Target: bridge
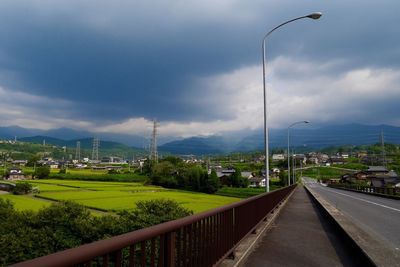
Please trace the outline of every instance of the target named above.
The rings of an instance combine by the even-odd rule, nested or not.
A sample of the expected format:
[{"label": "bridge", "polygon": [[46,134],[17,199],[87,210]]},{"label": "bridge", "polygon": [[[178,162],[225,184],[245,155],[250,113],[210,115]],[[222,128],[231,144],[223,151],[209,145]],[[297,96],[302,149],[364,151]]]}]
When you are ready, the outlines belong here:
[{"label": "bridge", "polygon": [[303,178],[304,185],[294,185],[209,211],[81,246],[13,265],[18,267],[107,266],[294,266],[400,266],[400,201],[322,186],[311,179]]}]

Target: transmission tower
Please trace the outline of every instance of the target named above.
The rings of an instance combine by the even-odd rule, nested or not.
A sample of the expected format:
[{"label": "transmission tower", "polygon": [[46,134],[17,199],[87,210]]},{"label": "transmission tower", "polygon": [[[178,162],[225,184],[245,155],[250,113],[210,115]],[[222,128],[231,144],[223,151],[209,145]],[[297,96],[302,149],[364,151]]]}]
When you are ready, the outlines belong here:
[{"label": "transmission tower", "polygon": [[384,137],[383,131],[381,131],[380,140],[381,138],[381,155],[382,165],[385,166],[386,166],[385,150]]},{"label": "transmission tower", "polygon": [[75,159],[79,162],[80,162],[81,156],[81,145],[80,141],[77,141],[76,144],[76,152]]},{"label": "transmission tower", "polygon": [[100,142],[99,138],[95,137],[93,139],[92,159],[93,160],[98,161],[99,159],[99,150]]},{"label": "transmission tower", "polygon": [[150,148],[150,160],[157,162],[158,160],[157,143],[157,139],[156,141],[157,135],[157,127],[159,126],[157,121],[155,120],[153,120],[153,128],[151,141]]}]

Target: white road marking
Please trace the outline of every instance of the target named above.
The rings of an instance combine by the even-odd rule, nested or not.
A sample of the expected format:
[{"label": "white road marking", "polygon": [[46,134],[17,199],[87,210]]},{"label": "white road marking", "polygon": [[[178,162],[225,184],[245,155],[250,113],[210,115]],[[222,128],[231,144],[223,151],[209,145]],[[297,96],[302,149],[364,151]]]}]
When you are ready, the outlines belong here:
[{"label": "white road marking", "polygon": [[399,212],[400,212],[400,209],[395,208],[381,204],[371,201],[356,197],[346,194],[339,192],[338,192],[331,190],[326,189],[322,187],[321,188],[321,189],[338,194],[349,197],[355,199],[371,204],[375,205],[392,210]]}]

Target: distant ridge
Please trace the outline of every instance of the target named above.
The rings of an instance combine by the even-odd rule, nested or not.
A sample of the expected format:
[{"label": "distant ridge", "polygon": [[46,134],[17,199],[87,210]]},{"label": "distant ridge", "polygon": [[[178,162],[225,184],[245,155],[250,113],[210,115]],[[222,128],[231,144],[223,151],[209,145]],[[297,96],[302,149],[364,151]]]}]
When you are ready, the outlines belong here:
[{"label": "distant ridge", "polygon": [[[294,128],[290,130],[291,142],[291,147],[305,147],[319,149],[331,146],[372,144],[380,142],[380,134],[383,130],[385,142],[396,144],[400,144],[400,127],[385,125],[381,125],[373,126],[357,124],[348,124],[346,125],[339,125],[323,126],[319,128],[304,127],[300,128]],[[189,138],[164,144],[160,146],[160,150],[178,154],[193,154],[197,155],[210,154],[214,154],[230,152],[242,152],[258,150],[262,150],[264,145],[263,138],[263,132],[260,130],[237,141],[232,140],[229,144],[221,137],[215,137],[217,136]],[[287,129],[272,129],[270,132],[269,144],[271,149],[276,148],[281,148],[285,149],[287,145]]]},{"label": "distant ridge", "polygon": [[[136,135],[119,134],[111,133],[93,133],[93,132],[77,130],[69,128],[62,128],[46,130],[34,129],[30,129],[24,128],[17,126],[8,126],[6,127],[0,127],[0,139],[6,139],[10,140],[15,138],[19,139],[29,137],[40,136],[44,136],[49,137],[46,139],[52,138],[64,140],[74,140],[88,138],[92,138],[93,136],[97,136],[101,139],[107,141],[112,141],[122,143],[129,146],[140,147],[144,147],[148,141],[144,137]],[[169,141],[172,139],[166,139]]]},{"label": "distant ridge", "polygon": [[[295,147],[305,147],[318,149],[331,146],[372,144],[380,142],[380,134],[383,130],[385,142],[396,144],[400,144],[400,127],[385,125],[367,125],[357,124],[335,125],[325,125],[318,127],[311,124],[306,127],[299,125],[299,127],[291,129],[291,145]],[[45,138],[47,143],[59,146],[75,147],[78,140],[81,141],[81,146],[84,150],[91,148],[93,135],[101,138],[101,147],[106,148],[130,149],[132,147],[143,148],[148,144],[148,140],[143,137],[132,135],[105,133],[97,135],[93,133],[65,128],[55,129],[46,131],[34,129],[27,129],[16,126],[0,127],[0,138],[7,139],[13,139],[16,135],[18,139],[41,144]],[[168,153],[184,155],[192,154],[197,155],[222,154],[232,152],[243,152],[263,149],[263,134],[262,130],[242,130],[240,133],[230,132],[223,135],[203,136],[199,136],[175,140],[169,137],[163,141],[170,140],[159,146],[159,151]],[[287,129],[270,129],[270,148],[281,148],[285,149],[287,144]],[[129,142],[123,142],[119,140],[129,140]]]},{"label": "distant ridge", "polygon": [[[80,141],[80,145],[82,149],[91,149],[92,147],[93,138],[85,138],[70,140],[65,140],[51,137],[47,136],[34,136],[32,137],[28,137],[20,138],[19,141],[39,144],[43,144],[43,140],[48,145],[53,145],[61,147],[65,146],[71,148],[75,148],[77,141]],[[109,141],[100,141],[100,150],[121,150],[132,151],[136,150],[138,151],[142,149],[128,146],[117,142]]]}]

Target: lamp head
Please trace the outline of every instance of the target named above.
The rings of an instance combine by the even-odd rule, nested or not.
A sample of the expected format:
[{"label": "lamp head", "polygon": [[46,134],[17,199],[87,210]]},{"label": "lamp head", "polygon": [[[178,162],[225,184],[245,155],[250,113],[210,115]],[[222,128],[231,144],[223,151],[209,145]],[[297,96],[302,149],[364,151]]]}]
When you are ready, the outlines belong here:
[{"label": "lamp head", "polygon": [[313,13],[306,16],[306,17],[316,20],[320,18],[322,15],[322,13],[320,12],[315,12]]}]

